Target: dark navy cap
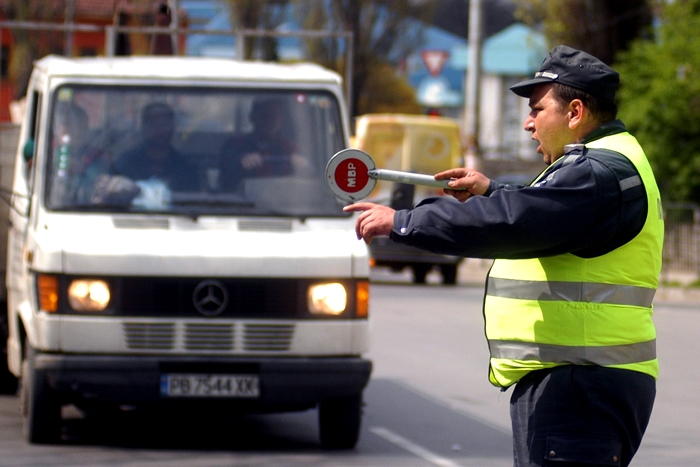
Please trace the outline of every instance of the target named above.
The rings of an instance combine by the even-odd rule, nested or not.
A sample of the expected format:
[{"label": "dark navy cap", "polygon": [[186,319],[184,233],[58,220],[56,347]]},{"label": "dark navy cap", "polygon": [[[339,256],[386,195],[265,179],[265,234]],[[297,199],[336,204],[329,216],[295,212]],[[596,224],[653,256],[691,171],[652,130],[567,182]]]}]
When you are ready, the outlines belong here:
[{"label": "dark navy cap", "polygon": [[539,71],[535,73],[534,78],[516,84],[510,87],[513,92],[522,97],[530,97],[534,87],[539,84],[556,82],[582,90],[597,97],[601,97],[614,102],[616,90],[619,86],[619,74],[603,62],[589,54],[564,45],[560,45],[553,48],[543,61]]}]

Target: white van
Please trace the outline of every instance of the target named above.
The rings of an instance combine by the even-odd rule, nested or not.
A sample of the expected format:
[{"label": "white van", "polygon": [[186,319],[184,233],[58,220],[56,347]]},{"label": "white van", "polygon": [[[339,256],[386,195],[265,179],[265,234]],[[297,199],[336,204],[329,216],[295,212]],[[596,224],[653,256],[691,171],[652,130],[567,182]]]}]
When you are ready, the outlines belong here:
[{"label": "white van", "polygon": [[363,390],[370,378],[371,362],[361,356],[368,350],[368,252],[356,239],[353,222],[325,185],[324,170],[329,157],[347,146],[348,124],[340,76],[313,64],[281,65],[207,58],[149,57],[67,59],[50,55],[36,63],[28,88],[26,119],[22,125],[15,167],[10,222],[7,277],[9,322],[8,363],[11,372],[20,378],[27,441],[45,443],[61,440],[61,407],[69,403],[85,411],[127,406],[190,405],[205,410],[259,412],[304,410],[318,407],[321,445],[328,448],[351,448],[359,437]]}]

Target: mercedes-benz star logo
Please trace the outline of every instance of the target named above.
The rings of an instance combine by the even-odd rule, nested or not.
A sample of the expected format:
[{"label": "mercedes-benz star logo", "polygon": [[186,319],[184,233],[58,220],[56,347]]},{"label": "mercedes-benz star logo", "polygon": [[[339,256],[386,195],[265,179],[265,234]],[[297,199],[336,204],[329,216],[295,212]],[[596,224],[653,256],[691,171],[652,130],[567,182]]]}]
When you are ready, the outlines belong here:
[{"label": "mercedes-benz star logo", "polygon": [[214,280],[206,280],[199,283],[196,287],[193,293],[193,303],[198,312],[205,316],[211,317],[220,315],[226,309],[229,299],[227,289],[220,281]]}]

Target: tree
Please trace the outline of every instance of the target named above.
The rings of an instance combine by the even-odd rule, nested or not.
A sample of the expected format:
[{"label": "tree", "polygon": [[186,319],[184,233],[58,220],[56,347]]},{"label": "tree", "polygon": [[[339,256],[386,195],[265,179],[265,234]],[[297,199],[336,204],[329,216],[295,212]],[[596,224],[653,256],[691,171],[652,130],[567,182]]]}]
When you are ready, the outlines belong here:
[{"label": "tree", "polygon": [[672,2],[660,2],[660,26],[656,29],[656,40],[636,40],[628,52],[621,53],[616,67],[621,75],[621,88],[619,93],[620,115],[632,133],[636,135],[652,163],[666,201],[700,203],[700,38],[697,33],[700,28],[700,0],[676,0]]},{"label": "tree", "polygon": [[[432,24],[451,33],[462,37],[468,40],[469,10],[469,0],[437,0]],[[513,0],[482,0],[482,30],[484,38],[490,37],[507,27],[516,22],[514,15],[515,11],[515,5]]]},{"label": "tree", "polygon": [[393,113],[418,114],[422,112],[422,107],[416,100],[415,91],[404,77],[398,75],[396,67],[389,64],[384,63],[377,66],[369,75],[364,85],[361,93],[357,98],[357,115],[372,113]]},{"label": "tree", "polygon": [[533,25],[541,25],[544,34],[551,46],[563,44],[585,51],[597,57],[607,64],[613,64],[617,51],[626,49],[629,43],[647,31],[652,21],[652,7],[649,0],[515,0],[518,7],[515,14],[521,21]]},{"label": "tree", "polygon": [[[282,0],[227,0],[230,6],[230,13],[231,23],[234,28],[247,29],[256,29],[272,31],[284,21],[284,7],[288,1]],[[244,47],[245,59],[255,58],[268,61],[274,61],[278,60],[277,51],[277,42],[274,37],[264,36],[262,37],[246,37]]]},{"label": "tree", "polygon": [[[368,83],[382,81],[373,75],[386,73],[389,64],[395,65],[399,60],[415,50],[421,43],[423,28],[420,19],[427,20],[432,13],[434,4],[432,0],[417,2],[408,0],[295,0],[295,11],[304,29],[324,29],[349,31],[353,33],[352,100],[349,104],[352,115],[358,115],[371,108],[370,101],[375,97],[367,98]],[[334,39],[327,40],[307,40],[307,47],[310,58],[326,66],[342,73],[344,65],[341,60],[344,46]],[[381,91],[388,93],[392,92],[392,86]],[[394,75],[399,83],[402,80]],[[415,95],[412,100],[415,104]]]},{"label": "tree", "polygon": [[[19,99],[25,95],[34,61],[42,56],[56,51],[55,48],[59,43],[56,39],[55,33],[39,31],[33,32],[26,29],[12,29],[11,33],[13,38],[13,46],[8,67],[8,74],[9,80],[13,85],[13,99]],[[20,21],[46,21],[61,14],[63,5],[39,0],[10,0],[2,9],[3,15],[8,19]]]}]

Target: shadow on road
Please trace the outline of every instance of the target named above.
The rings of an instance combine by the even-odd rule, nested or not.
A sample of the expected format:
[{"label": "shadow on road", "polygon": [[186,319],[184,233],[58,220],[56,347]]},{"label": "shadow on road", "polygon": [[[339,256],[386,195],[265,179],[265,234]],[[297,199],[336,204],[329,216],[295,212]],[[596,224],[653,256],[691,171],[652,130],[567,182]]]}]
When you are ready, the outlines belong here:
[{"label": "shadow on road", "polygon": [[[9,466],[32,465],[32,458],[45,460],[47,455],[57,462],[45,465],[71,465],[71,461],[89,452],[92,459],[99,464],[101,452],[108,458],[113,448],[130,450],[129,456],[142,457],[141,462],[157,462],[159,454],[171,458],[173,452],[180,452],[184,461],[193,455],[205,457],[231,453],[283,455],[295,466],[311,455],[316,459],[329,457],[335,459],[336,465],[345,465],[341,459],[349,456],[348,465],[360,466],[421,464],[424,460],[417,459],[416,454],[378,435],[378,431],[389,431],[458,465],[508,465],[511,454],[511,442],[509,434],[462,413],[453,410],[397,381],[385,379],[372,379],[365,392],[365,412],[360,440],[355,451],[325,452],[319,446],[316,409],[297,413],[261,415],[241,415],[212,411],[188,412],[176,411],[125,411],[97,416],[82,416],[72,407],[64,411],[70,416],[64,420],[62,442],[53,446],[30,446],[22,441],[20,414],[15,409],[18,398],[5,395],[1,399],[4,417],[3,429],[8,442],[5,460]],[[104,451],[94,451],[99,446],[111,448]]]},{"label": "shadow on road", "polygon": [[482,459],[492,458],[503,459],[502,465],[508,465],[512,460],[512,442],[510,434],[452,409],[419,393],[396,381],[385,379],[372,379],[365,393],[366,406],[362,444],[370,438],[375,438],[372,443],[376,442],[376,436],[367,431],[374,427],[388,428],[397,434],[435,453],[459,463],[459,460],[472,457]]}]

